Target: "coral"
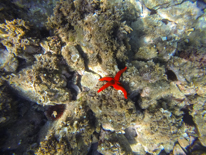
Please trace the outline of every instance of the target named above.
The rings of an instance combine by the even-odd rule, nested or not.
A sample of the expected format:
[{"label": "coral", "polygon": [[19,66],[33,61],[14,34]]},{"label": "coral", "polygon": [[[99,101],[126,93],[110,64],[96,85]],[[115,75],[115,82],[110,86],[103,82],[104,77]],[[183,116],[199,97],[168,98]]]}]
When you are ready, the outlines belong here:
[{"label": "coral", "polygon": [[39,32],[35,32],[35,30],[33,30],[31,25],[27,22],[21,19],[15,19],[11,21],[5,21],[5,23],[1,24],[0,25],[0,41],[1,45],[2,45],[7,49],[1,52],[2,59],[1,57],[2,63],[0,68],[4,71],[2,72],[15,72],[20,70],[26,66],[32,64],[34,60],[33,54],[41,53],[41,47],[39,47],[39,39],[35,38],[39,36]]},{"label": "coral", "polygon": [[[1,42],[7,49],[9,51],[17,56],[19,56],[23,54],[23,53],[26,49],[28,45],[38,46],[38,41],[37,41],[27,36],[30,32],[31,33],[30,25],[28,23],[21,19],[15,19],[12,21],[6,21],[6,23],[0,24],[0,34]],[[33,52],[35,51],[31,51],[29,52]],[[35,52],[37,52],[36,50]]]}]

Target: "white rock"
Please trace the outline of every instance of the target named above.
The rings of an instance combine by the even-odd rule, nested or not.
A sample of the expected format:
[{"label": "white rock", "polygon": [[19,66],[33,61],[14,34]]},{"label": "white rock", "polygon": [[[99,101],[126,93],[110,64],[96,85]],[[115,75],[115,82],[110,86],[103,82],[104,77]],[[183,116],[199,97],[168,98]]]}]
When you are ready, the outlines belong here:
[{"label": "white rock", "polygon": [[104,130],[115,131],[115,130],[112,126],[112,125],[108,123],[104,123],[103,125],[102,123],[102,127]]},{"label": "white rock", "polygon": [[94,88],[98,82],[100,78],[101,77],[97,74],[96,74],[89,72],[85,71],[82,77],[81,81],[81,85],[90,89]]}]

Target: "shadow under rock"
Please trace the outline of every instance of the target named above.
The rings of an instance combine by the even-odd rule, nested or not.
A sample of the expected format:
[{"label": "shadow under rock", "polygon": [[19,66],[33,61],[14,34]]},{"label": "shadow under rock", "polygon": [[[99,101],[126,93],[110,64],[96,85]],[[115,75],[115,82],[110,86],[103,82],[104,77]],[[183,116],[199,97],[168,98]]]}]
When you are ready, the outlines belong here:
[{"label": "shadow under rock", "polygon": [[31,146],[36,143],[38,138],[38,134],[41,128],[45,123],[46,122],[46,118],[43,111],[43,107],[32,102],[24,99],[16,95],[13,95],[14,99],[19,103],[17,103],[16,112],[16,120],[9,124],[0,128],[0,135],[1,139],[0,146],[0,154],[2,155],[15,154],[22,154],[25,152],[29,151]]}]

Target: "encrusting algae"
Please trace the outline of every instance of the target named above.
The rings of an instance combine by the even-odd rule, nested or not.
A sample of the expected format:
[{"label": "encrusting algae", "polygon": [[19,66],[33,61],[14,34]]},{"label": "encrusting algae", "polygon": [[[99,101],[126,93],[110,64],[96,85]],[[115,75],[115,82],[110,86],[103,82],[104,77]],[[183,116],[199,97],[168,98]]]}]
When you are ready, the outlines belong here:
[{"label": "encrusting algae", "polygon": [[[204,35],[198,35],[202,30],[205,34],[204,22],[205,14],[193,3],[189,1],[137,1],[129,0],[123,1],[117,0],[113,1],[101,0],[61,0],[50,3],[56,4],[52,16],[48,17],[48,21],[33,25],[37,20],[33,19],[29,22],[22,19],[5,20],[5,23],[0,23],[0,105],[0,124],[2,133],[5,133],[0,144],[1,153],[20,154],[138,154],[188,154],[199,153],[206,148],[205,117],[205,104],[206,89],[205,84],[206,76],[205,72],[206,62]],[[28,3],[23,4],[24,1],[14,1],[21,7],[27,6]],[[46,25],[45,35],[39,25]],[[40,13],[36,7],[33,11],[39,16]],[[194,14],[190,13],[193,7],[195,9]],[[16,137],[15,129],[20,131]],[[191,36],[197,37],[196,42]],[[184,23],[180,20],[184,17]],[[183,10],[178,13],[177,9]],[[188,12],[185,6],[189,7]],[[9,94],[11,89],[13,94]],[[168,12],[172,12],[171,16]]]},{"label": "encrusting algae", "polygon": [[[114,73],[115,65],[117,65],[116,60],[112,57],[117,57],[123,64],[127,58],[126,51],[130,49],[129,40],[126,33],[129,33],[133,30],[124,22],[123,22],[126,11],[129,12],[129,8],[127,8],[127,4],[123,4],[119,3],[116,6],[112,5],[108,2],[90,1],[86,1],[78,0],[76,1],[62,1],[55,7],[54,12],[54,16],[51,17],[48,23],[48,28],[56,28],[56,32],[65,43],[70,44],[76,45],[80,52],[81,56],[86,60],[85,65],[90,69],[94,71],[95,66],[98,66],[98,64],[101,64],[102,69],[108,73]],[[125,10],[124,10],[122,5],[125,5]]]}]

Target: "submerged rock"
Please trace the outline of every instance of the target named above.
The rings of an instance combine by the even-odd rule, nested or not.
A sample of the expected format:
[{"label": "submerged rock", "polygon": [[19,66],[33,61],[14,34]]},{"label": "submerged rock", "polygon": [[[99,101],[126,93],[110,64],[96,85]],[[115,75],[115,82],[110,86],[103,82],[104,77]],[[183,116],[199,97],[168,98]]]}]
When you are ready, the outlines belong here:
[{"label": "submerged rock", "polygon": [[76,70],[78,71],[80,75],[82,75],[85,69],[84,59],[82,57],[79,52],[76,48],[75,46],[71,45],[67,45],[63,47],[61,52],[68,65],[70,66],[72,70]]},{"label": "submerged rock", "polygon": [[[160,109],[158,109],[152,112],[146,111],[143,118],[142,119],[142,115],[135,123],[136,123],[133,127],[136,132],[137,137],[133,137],[137,143],[135,144],[137,145],[141,144],[144,148],[145,151],[150,153],[154,153],[158,154],[161,150],[165,148],[165,149],[168,153],[172,150],[174,145],[178,138],[184,131],[184,124],[181,119],[177,117],[171,113],[169,115]],[[164,125],[167,124],[166,126]],[[134,148],[134,143],[133,146]]]},{"label": "submerged rock", "polygon": [[81,81],[81,85],[90,89],[92,89],[96,86],[99,81],[100,77],[98,74],[94,74],[90,72],[85,71],[82,77]]},{"label": "submerged rock", "polygon": [[[0,124],[3,126],[11,123],[12,118],[17,119],[12,113],[15,108],[11,107],[15,101],[6,98],[11,97],[3,91],[5,81],[22,97],[35,102],[41,107],[47,117],[44,117],[46,123],[40,132],[35,133],[40,139],[30,146],[36,154],[90,154],[87,152],[107,154],[157,154],[163,150],[167,153],[182,154],[189,149],[197,137],[204,146],[206,145],[205,138],[205,112],[206,82],[205,69],[206,63],[204,39],[205,30],[204,23],[205,16],[195,4],[190,1],[172,0],[174,1],[163,0],[123,1],[119,0],[111,1],[67,0],[60,0],[55,7],[53,16],[48,19],[46,34],[32,33],[33,27],[22,19],[16,19],[0,25],[0,42],[2,47],[0,53],[0,81],[2,96],[1,103]],[[109,87],[98,94],[97,92],[105,83],[97,83],[100,77],[110,76],[114,77],[119,70],[126,66],[128,68],[119,79],[128,94],[128,99],[124,98],[122,91]],[[37,18],[41,13],[35,9],[40,8],[39,3],[35,1],[37,6],[30,6],[37,14]],[[17,143],[11,147],[17,155]],[[39,126],[40,117],[33,123]],[[27,134],[31,127],[23,129]],[[24,140],[18,142],[26,143],[26,137],[23,136]],[[43,21],[38,26],[46,25]],[[195,121],[190,123],[187,118]],[[51,9],[52,2],[47,8]],[[20,126],[19,131],[25,126]],[[15,1],[19,5],[23,3]],[[78,86],[82,86],[81,92]],[[14,140],[20,140],[18,136]],[[42,7],[49,3],[45,2]],[[30,111],[34,110],[30,106]],[[29,117],[29,121],[34,119]],[[4,146],[9,146],[9,142]],[[42,28],[39,32],[43,33]]]},{"label": "submerged rock", "polygon": [[68,89],[66,88],[67,82],[65,77],[61,73],[59,69],[59,67],[57,63],[58,61],[57,57],[54,55],[47,54],[43,55],[36,55],[36,60],[37,58],[36,64],[21,71],[17,74],[16,75],[14,74],[8,77],[8,80],[11,86],[12,87],[23,97],[32,101],[34,101],[42,105],[46,105],[63,104],[70,99],[70,93]]},{"label": "submerged rock", "polygon": [[[97,123],[94,116],[92,111],[86,107],[85,106],[84,102],[74,101],[76,102],[71,102],[67,104],[63,114],[60,118],[53,122],[48,122],[42,129],[41,134],[42,132],[41,142],[39,147],[36,151],[35,153],[37,154],[41,154],[50,153],[55,154],[60,152],[63,154],[87,154],[92,143],[92,139],[91,138],[94,132]],[[49,130],[48,132],[44,132],[45,130]],[[48,129],[52,128],[52,130]],[[58,151],[56,150],[61,149]]]},{"label": "submerged rock", "polygon": [[155,59],[153,58],[157,57],[157,50],[153,47],[143,46],[145,47],[140,47],[140,48],[136,54],[135,55],[135,59],[140,59],[141,60],[142,59],[146,60]]},{"label": "submerged rock", "polygon": [[[172,6],[167,8],[159,9],[157,11],[158,14],[162,17],[170,21],[172,21],[178,24],[179,25],[184,26],[184,25],[188,27],[192,25],[195,20],[202,14],[201,9],[197,7],[196,3],[194,3],[190,1],[186,1],[178,5]],[[182,11],[179,11],[180,10]]]},{"label": "submerged rock", "polygon": [[155,10],[163,6],[166,7],[168,7],[174,5],[180,4],[183,0],[143,0],[143,2],[146,6],[147,7],[150,9],[155,9]]},{"label": "submerged rock", "polygon": [[3,49],[0,49],[0,69],[2,69],[6,72],[15,72],[18,66],[18,61],[16,57],[8,51]]},{"label": "submerged rock", "polygon": [[206,146],[206,129],[205,131],[206,127],[206,107],[205,102],[206,98],[204,97],[199,97],[195,98],[192,102],[193,104],[193,112],[192,110],[191,114],[193,117],[193,119],[197,127],[198,131],[198,137],[200,141],[203,146]]}]

